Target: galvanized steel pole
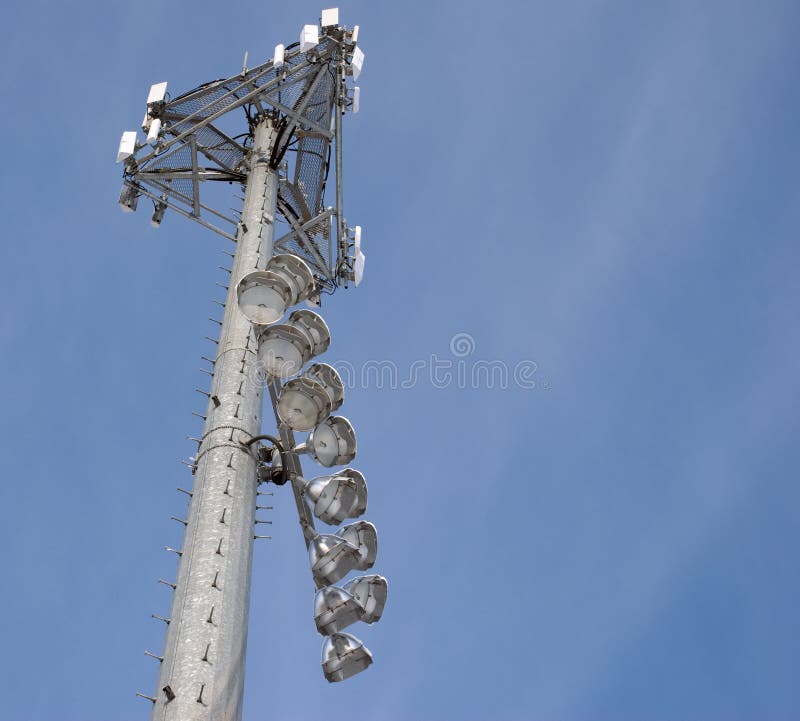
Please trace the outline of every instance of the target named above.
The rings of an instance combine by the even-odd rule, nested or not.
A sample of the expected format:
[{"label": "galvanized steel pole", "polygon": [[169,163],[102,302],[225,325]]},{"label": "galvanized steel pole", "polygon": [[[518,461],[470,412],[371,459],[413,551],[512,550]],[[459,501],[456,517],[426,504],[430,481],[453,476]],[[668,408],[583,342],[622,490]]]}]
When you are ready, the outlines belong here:
[{"label": "galvanized steel pole", "polygon": [[240,443],[260,433],[262,389],[254,373],[257,348],[252,325],[237,308],[236,287],[241,277],[262,266],[272,253],[278,182],[277,172],[269,165],[275,130],[271,119],[263,116],[255,125],[242,215],[215,361],[205,426],[195,463],[194,486],[190,502],[152,716],[153,721],[241,721],[253,549],[257,480],[256,461]]}]

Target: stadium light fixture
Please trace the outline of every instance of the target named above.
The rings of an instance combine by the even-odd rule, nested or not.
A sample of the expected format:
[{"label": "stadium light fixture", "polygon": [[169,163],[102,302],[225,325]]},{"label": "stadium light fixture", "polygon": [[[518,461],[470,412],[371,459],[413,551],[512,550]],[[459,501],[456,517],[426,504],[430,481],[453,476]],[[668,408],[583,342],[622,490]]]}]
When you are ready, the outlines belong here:
[{"label": "stadium light fixture", "polygon": [[381,617],[386,603],[388,586],[386,579],[378,575],[356,577],[342,586],[327,586],[318,590],[314,602],[314,617],[318,632],[325,636],[339,632],[353,623],[360,621],[370,624],[377,622]]},{"label": "stadium light fixture", "polygon": [[326,638],[323,643],[322,654],[322,666],[325,677],[330,683],[339,682],[351,677],[364,670],[372,663],[372,655],[360,640],[350,634],[342,633],[336,633]]},{"label": "stadium light fixture", "polygon": [[367,501],[367,486],[363,475],[355,469],[348,468],[333,475],[323,476],[306,481],[303,487],[303,492],[306,498],[311,502],[314,515],[325,523],[331,525],[338,524],[349,518],[356,518],[360,516],[366,511]]},{"label": "stadium light fixture", "polygon": [[357,444],[354,429],[348,420],[341,416],[331,416],[316,426],[309,435],[306,442],[295,447],[294,451],[298,453],[308,453],[316,462],[325,467],[348,464],[355,457],[357,450]]},{"label": "stadium light fixture", "polygon": [[337,534],[316,534],[309,543],[309,558],[311,566],[312,575],[317,585],[322,586],[330,585],[341,579],[351,571],[357,568],[360,562],[361,553],[359,548]]}]

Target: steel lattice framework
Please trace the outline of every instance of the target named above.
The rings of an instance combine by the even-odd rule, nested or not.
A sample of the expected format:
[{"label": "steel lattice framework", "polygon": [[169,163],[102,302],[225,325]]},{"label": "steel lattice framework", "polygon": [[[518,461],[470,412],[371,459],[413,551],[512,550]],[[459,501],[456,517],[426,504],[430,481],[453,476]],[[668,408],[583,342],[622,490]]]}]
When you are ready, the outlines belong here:
[{"label": "steel lattice framework", "polygon": [[[252,126],[256,118],[269,114],[276,119],[277,138],[271,152],[270,165],[281,170],[276,209],[289,229],[274,240],[275,252],[291,252],[303,258],[313,268],[321,290],[330,291],[352,279],[354,258],[348,247],[350,236],[342,213],[341,114],[333,109],[352,107],[353,101],[345,80],[353,71],[352,60],[356,45],[344,27],[326,27],[318,45],[305,52],[297,42],[287,47],[284,61],[278,67],[273,60],[226,79],[212,81],[174,98],[150,104],[146,121],[161,120],[163,137],[154,148],[144,143],[125,161],[125,185],[136,193],[168,207],[235,242],[241,214],[209,203],[201,190],[205,182],[242,184],[247,178],[247,157],[252,148]],[[221,128],[236,110],[248,120],[247,132],[232,137]],[[336,199],[334,207],[323,206],[333,148],[336,152],[335,173]]]}]

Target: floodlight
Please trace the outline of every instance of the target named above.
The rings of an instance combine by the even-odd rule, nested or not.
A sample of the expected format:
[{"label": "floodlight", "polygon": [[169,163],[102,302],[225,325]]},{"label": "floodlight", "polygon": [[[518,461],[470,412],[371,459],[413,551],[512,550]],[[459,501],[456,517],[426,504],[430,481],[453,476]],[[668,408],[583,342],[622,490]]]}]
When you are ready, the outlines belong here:
[{"label": "floodlight", "polygon": [[318,534],[309,542],[309,557],[312,574],[316,583],[321,586],[331,585],[345,576],[352,570],[358,567],[360,557],[360,553],[358,548],[336,534]]},{"label": "floodlight", "polygon": [[355,286],[358,287],[363,279],[364,269],[366,257],[364,253],[359,249],[356,254],[354,265],[353,278]]},{"label": "floodlight", "polygon": [[151,226],[155,227],[159,227],[164,217],[167,208],[167,204],[163,201],[159,201],[155,206],[153,214],[151,220]]},{"label": "floodlight", "polygon": [[319,633],[326,636],[335,633],[360,620],[363,610],[351,594],[342,588],[335,586],[326,586],[317,591],[314,601],[314,620]]},{"label": "floodlight", "polygon": [[314,47],[319,43],[318,26],[309,24],[303,26],[300,36],[300,51],[303,52],[307,51]]},{"label": "floodlight", "polygon": [[325,523],[332,525],[340,523],[349,518],[356,518],[365,512],[367,503],[367,489],[364,477],[360,472],[353,469],[348,468],[334,475],[317,477],[306,482],[302,492],[311,501],[314,515]]},{"label": "floodlight", "polygon": [[133,212],[136,210],[138,203],[138,193],[134,187],[126,183],[123,185],[120,193],[118,202],[123,212]]},{"label": "floodlight", "polygon": [[342,586],[326,586],[317,591],[314,602],[314,617],[318,632],[324,635],[330,635],[336,633],[358,621],[371,624],[380,620],[386,604],[388,584],[385,578],[379,575],[358,576]]},{"label": "floodlight", "polygon": [[321,25],[323,28],[333,26],[337,26],[339,22],[339,8],[332,8],[330,9],[323,9],[321,16]]},{"label": "floodlight", "polygon": [[136,131],[124,131],[120,140],[116,162],[118,163],[130,157],[135,152],[137,135]]},{"label": "floodlight", "polygon": [[360,106],[360,86],[355,86],[353,91],[352,110],[353,113],[358,113]]},{"label": "floodlight", "polygon": [[344,584],[343,589],[348,592],[361,608],[360,620],[369,624],[376,622],[382,617],[388,593],[388,584],[386,578],[376,575],[359,576]]},{"label": "floodlight", "polygon": [[344,400],[344,387],[341,379],[338,373],[334,367],[325,363],[314,363],[302,376],[311,378],[321,383],[329,397],[331,404],[331,411],[336,411],[342,404]]},{"label": "floodlight", "polygon": [[372,662],[372,655],[359,639],[349,634],[343,633],[337,633],[325,638],[322,649],[322,666],[325,677],[329,682],[338,682],[346,679],[366,669]]},{"label": "floodlight", "polygon": [[237,287],[237,297],[239,309],[246,318],[256,325],[267,325],[275,322],[283,316],[291,300],[292,291],[289,285],[283,277],[270,271],[255,271],[243,276]]},{"label": "floodlight", "polygon": [[341,528],[336,535],[344,539],[359,549],[359,561],[356,567],[360,570],[367,570],[373,566],[377,556],[377,532],[375,527],[372,523],[365,521],[360,521]]},{"label": "floodlight", "polygon": [[294,450],[299,453],[306,452],[320,465],[327,467],[349,463],[356,455],[357,445],[354,431],[349,421],[341,416],[331,416],[321,423],[317,425],[309,435],[306,443],[297,446]]},{"label": "floodlight", "polygon": [[147,100],[147,105],[150,106],[150,105],[164,101],[166,94],[167,82],[160,82],[162,83],[153,84],[150,89]]},{"label": "floodlight", "polygon": [[287,378],[299,372],[306,361],[310,359],[312,351],[309,343],[305,335],[288,325],[273,325],[267,327],[259,337],[258,357],[260,365],[269,376],[282,379]]},{"label": "floodlight", "polygon": [[312,355],[315,356],[322,354],[328,349],[331,339],[330,332],[327,325],[322,317],[318,314],[310,310],[304,309],[293,311],[287,320],[287,324],[304,334],[308,339],[312,348]]},{"label": "floodlight", "polygon": [[310,296],[315,291],[315,284],[313,275],[307,264],[296,255],[288,254],[280,254],[270,258],[266,266],[266,270],[278,274],[285,280],[292,290],[292,295],[289,305],[295,305]]},{"label": "floodlight", "polygon": [[[340,377],[331,365],[317,363],[300,376],[287,382],[281,390],[277,408],[280,419],[294,431],[309,431],[327,418],[330,414],[341,406],[344,398],[344,388]],[[295,325],[295,329],[302,330]]]},{"label": "floodlight", "polygon": [[275,46],[273,60],[273,66],[276,68],[283,67],[285,60],[285,47],[282,43]]},{"label": "floodlight", "polygon": [[283,422],[293,430],[298,431],[307,431],[311,429],[330,415],[331,409],[330,399],[324,387],[317,381],[307,377],[301,376],[287,382],[281,390],[277,408],[278,415]]},{"label": "floodlight", "polygon": [[147,142],[152,146],[156,145],[158,141],[159,137],[161,131],[162,123],[161,119],[155,117],[150,123],[149,130],[148,128]]},{"label": "floodlight", "polygon": [[353,79],[357,80],[362,71],[365,55],[363,51],[358,47],[356,47],[353,53],[352,60],[352,69]]}]

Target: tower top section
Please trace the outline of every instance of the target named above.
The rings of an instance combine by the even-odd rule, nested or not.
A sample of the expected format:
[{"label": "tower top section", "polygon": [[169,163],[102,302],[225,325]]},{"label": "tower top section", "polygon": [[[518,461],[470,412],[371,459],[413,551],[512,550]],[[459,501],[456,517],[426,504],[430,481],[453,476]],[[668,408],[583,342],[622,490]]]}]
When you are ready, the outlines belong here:
[{"label": "tower top section", "polygon": [[[243,229],[241,219],[221,186],[244,184],[253,162],[267,162],[279,173],[278,218],[264,220],[284,225],[275,235],[274,253],[293,253],[307,262],[314,274],[318,292],[329,292],[356,279],[364,262],[354,228],[348,228],[342,213],[342,116],[349,110],[357,113],[361,90],[354,84],[362,70],[365,56],[358,44],[359,28],[339,25],[338,9],[323,10],[320,24],[302,26],[297,43],[275,46],[272,59],[248,70],[246,54],[242,70],[229,78],[208,82],[172,98],[164,81],[153,85],[147,97],[142,132],[128,130],[122,137],[116,161],[124,163],[124,182],[119,202],[124,211],[135,211],[143,195],[154,203],[152,225],[159,226],[168,208],[235,242]],[[267,157],[253,157],[253,128],[267,115],[278,130]],[[328,206],[324,201],[330,166],[335,166],[335,204]]]}]

